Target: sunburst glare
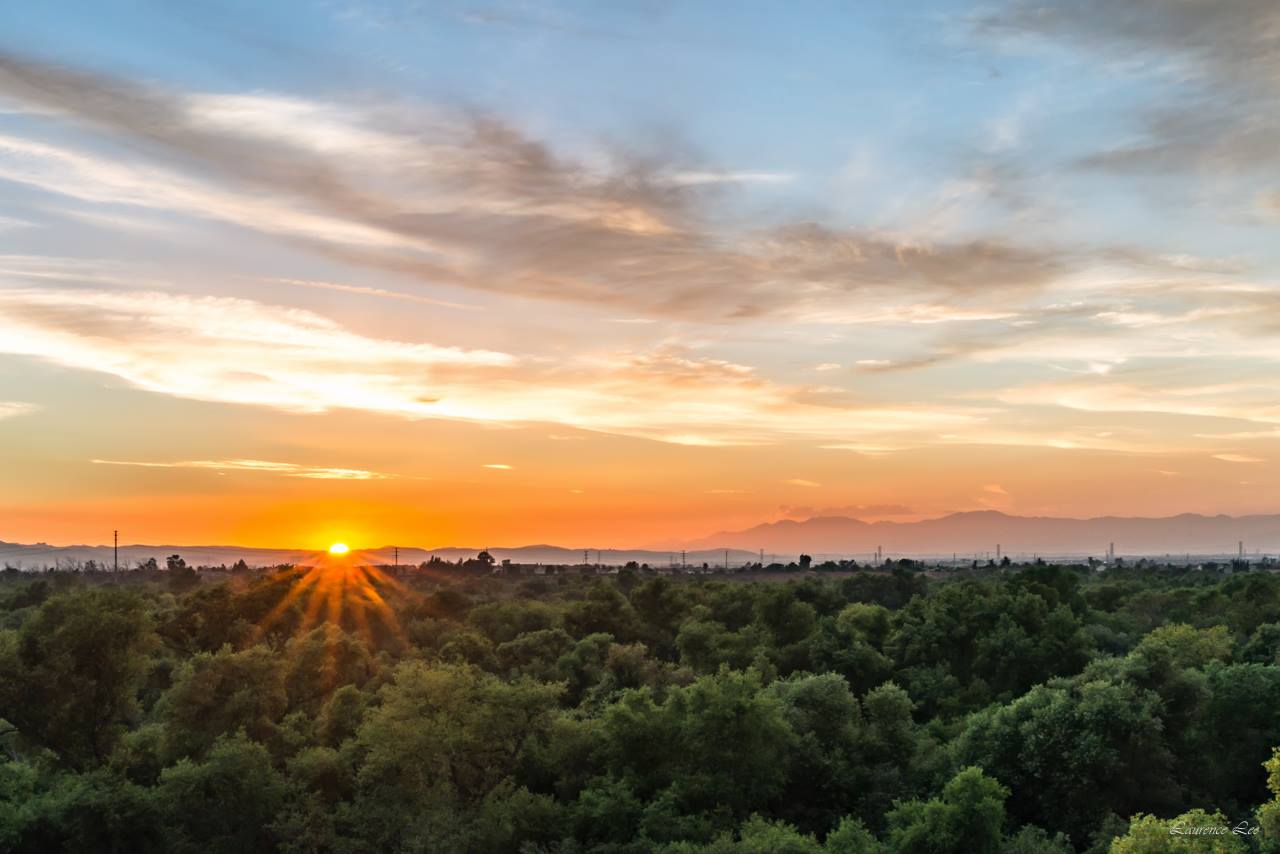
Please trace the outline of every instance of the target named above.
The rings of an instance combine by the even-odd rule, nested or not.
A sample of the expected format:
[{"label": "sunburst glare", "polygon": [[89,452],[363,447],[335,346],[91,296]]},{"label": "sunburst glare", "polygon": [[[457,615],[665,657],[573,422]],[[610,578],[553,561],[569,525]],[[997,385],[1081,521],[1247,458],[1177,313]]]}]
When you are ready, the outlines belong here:
[{"label": "sunburst glare", "polygon": [[388,602],[389,596],[402,598],[413,595],[402,583],[378,566],[374,555],[352,550],[344,543],[333,543],[327,551],[319,552],[292,568],[288,590],[279,601],[258,623],[255,634],[260,637],[282,624],[289,625],[298,633],[303,633],[323,623],[328,623],[356,633],[373,642],[379,633],[404,640],[394,609]]}]

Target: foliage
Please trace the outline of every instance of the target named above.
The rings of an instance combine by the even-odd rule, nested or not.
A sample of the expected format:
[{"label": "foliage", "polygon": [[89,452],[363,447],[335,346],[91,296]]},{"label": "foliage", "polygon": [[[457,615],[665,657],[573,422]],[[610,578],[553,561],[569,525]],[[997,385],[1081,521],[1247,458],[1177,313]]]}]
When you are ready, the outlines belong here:
[{"label": "foliage", "polygon": [[[822,563],[786,582],[658,575],[638,565],[610,578],[495,579],[489,560],[427,566],[418,576],[371,580],[359,610],[344,612],[340,601],[308,602],[304,570],[198,572],[176,559],[163,571],[124,574],[108,583],[71,573],[6,574],[0,586],[0,851],[246,851],[689,852],[1064,854],[1069,851],[1280,851],[1280,576],[1140,568],[1107,572],[1059,566],[999,567],[941,577],[906,564],[855,573]],[[1256,818],[1257,835],[1189,834],[1170,830],[1234,826]]]}]

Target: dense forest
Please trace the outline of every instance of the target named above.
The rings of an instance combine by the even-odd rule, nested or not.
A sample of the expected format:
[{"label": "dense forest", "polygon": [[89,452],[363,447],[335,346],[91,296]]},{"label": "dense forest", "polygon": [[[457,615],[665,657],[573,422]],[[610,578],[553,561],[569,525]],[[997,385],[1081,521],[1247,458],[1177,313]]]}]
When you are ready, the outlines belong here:
[{"label": "dense forest", "polygon": [[495,578],[444,569],[404,576],[338,564],[242,572],[3,573],[0,592],[0,851],[676,852],[1010,852],[1280,851],[1280,577],[1269,573],[1033,566],[933,574],[902,566],[850,573],[796,573],[792,580],[751,582],[716,576],[670,576],[630,570],[603,577]]}]

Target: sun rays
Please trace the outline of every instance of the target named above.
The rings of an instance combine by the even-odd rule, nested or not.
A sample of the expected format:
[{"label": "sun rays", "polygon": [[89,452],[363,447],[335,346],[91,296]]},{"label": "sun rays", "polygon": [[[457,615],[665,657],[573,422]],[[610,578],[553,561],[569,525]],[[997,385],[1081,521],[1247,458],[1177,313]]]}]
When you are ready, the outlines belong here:
[{"label": "sun rays", "polygon": [[388,602],[388,597],[404,597],[414,595],[406,586],[374,563],[371,555],[350,549],[345,543],[336,542],[323,552],[318,552],[286,572],[291,573],[288,590],[274,607],[255,626],[255,640],[284,624],[294,623],[292,631],[301,634],[325,623],[356,633],[371,643],[380,634],[388,634],[403,642],[404,636],[394,610]]}]

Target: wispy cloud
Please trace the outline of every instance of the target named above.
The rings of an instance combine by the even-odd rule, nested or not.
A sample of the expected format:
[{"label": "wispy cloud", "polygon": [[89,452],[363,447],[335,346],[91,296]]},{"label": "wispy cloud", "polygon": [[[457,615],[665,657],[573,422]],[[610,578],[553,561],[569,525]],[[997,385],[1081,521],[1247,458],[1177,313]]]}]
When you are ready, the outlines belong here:
[{"label": "wispy cloud", "polygon": [[686,171],[675,173],[665,180],[678,185],[689,185],[727,183],[756,183],[769,184],[788,183],[794,179],[794,175],[789,173],[769,172],[720,172],[698,171]]},{"label": "wispy cloud", "polygon": [[1231,453],[1223,453],[1221,454],[1214,454],[1213,458],[1221,461],[1233,463],[1261,463],[1266,461],[1261,458],[1246,455]]},{"label": "wispy cloud", "polygon": [[29,228],[33,228],[37,225],[31,221],[5,216],[0,216],[0,232]]},{"label": "wispy cloud", "polygon": [[38,411],[39,407],[34,404],[24,402],[4,401],[0,401],[0,420],[3,420],[33,413]]},{"label": "wispy cloud", "polygon": [[0,351],[41,358],[61,365],[111,374],[141,389],[189,398],[304,412],[352,409],[416,418],[447,418],[496,423],[543,422],[685,444],[762,444],[792,438],[862,441],[881,433],[956,430],[981,422],[985,416],[970,406],[892,407],[856,403],[824,391],[772,382],[750,367],[668,346],[647,351],[586,354],[564,365],[495,351],[446,347],[363,336],[313,312],[227,297],[194,297],[165,292],[17,287],[0,287]]},{"label": "wispy cloud", "polygon": [[286,278],[273,278],[266,281],[300,287],[321,290],[326,290],[384,299],[397,300],[422,304],[466,310],[477,310],[479,306],[437,299],[421,295],[375,287],[321,281]]},{"label": "wispy cloud", "polygon": [[200,469],[220,472],[247,472],[279,475],[300,478],[334,480],[381,480],[397,478],[397,475],[358,469],[310,466],[281,462],[247,459],[197,460],[166,462],[92,459],[92,464],[173,469]]},{"label": "wispy cloud", "polygon": [[1081,161],[1086,167],[1123,172],[1236,172],[1280,163],[1280,153],[1272,142],[1280,129],[1274,107],[1280,92],[1280,57],[1275,48],[1275,34],[1280,25],[1280,7],[1269,0],[1235,0],[1229,3],[1167,2],[1163,0],[1133,0],[1120,4],[1097,0],[1017,0],[988,8],[972,17],[978,31],[1019,48],[1035,41],[1067,45],[1135,76],[1162,78],[1173,89],[1170,95],[1141,111],[1138,138],[1093,153]]},{"label": "wispy cloud", "polygon": [[15,288],[0,288],[0,351],[43,358],[63,365],[114,374],[138,387],[186,397],[314,412],[337,407],[427,415],[444,408],[430,398],[430,382],[420,378],[434,371],[479,371],[515,363],[510,354],[381,340],[358,335],[315,313],[226,297],[191,297],[167,293]]},{"label": "wispy cloud", "polygon": [[498,118],[454,115],[417,106],[331,104],[284,96],[181,93],[10,56],[0,55],[0,92],[45,113],[125,140],[154,157],[105,156],[50,143],[2,136],[0,176],[88,202],[143,206],[226,222],[294,241],[350,263],[468,288],[621,306],[650,315],[729,320],[772,314],[799,316],[840,309],[859,296],[875,305],[888,290],[914,294],[919,322],[930,322],[930,312],[949,317],[990,314],[961,304],[994,292],[1023,292],[1041,287],[1061,271],[1066,259],[1050,249],[977,239],[943,242],[800,222],[727,233],[712,224],[704,189],[720,185],[782,181],[784,173],[682,168],[617,149],[600,163],[569,159]]}]

